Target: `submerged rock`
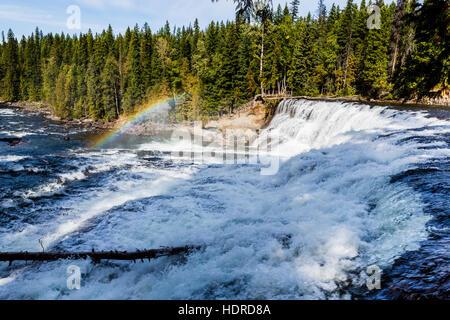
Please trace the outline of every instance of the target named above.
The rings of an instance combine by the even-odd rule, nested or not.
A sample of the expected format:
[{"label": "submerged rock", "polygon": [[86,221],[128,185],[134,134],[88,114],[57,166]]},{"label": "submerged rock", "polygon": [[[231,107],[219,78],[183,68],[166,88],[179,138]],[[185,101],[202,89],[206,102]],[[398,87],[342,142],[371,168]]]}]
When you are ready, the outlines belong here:
[{"label": "submerged rock", "polygon": [[9,146],[13,147],[18,145],[19,144],[24,143],[27,141],[21,138],[0,138],[0,142],[3,142],[8,143]]}]

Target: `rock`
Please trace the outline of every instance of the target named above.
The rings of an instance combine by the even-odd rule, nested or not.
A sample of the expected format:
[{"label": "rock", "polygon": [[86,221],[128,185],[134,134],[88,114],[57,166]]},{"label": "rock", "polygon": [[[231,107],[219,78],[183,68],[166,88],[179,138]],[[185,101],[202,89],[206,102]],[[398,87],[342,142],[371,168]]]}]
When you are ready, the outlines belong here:
[{"label": "rock", "polygon": [[16,146],[21,143],[25,143],[27,141],[21,138],[2,138],[1,137],[0,142],[4,142],[8,143],[8,145],[13,147]]}]

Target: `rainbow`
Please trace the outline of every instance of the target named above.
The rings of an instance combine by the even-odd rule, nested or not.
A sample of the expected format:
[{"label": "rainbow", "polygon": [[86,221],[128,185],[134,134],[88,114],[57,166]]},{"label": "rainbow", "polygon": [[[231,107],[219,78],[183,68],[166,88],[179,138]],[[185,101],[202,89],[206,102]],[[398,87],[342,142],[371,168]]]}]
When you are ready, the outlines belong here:
[{"label": "rainbow", "polygon": [[130,128],[147,120],[153,115],[166,111],[170,110],[172,104],[176,101],[178,97],[170,98],[153,103],[152,103],[145,107],[134,115],[128,117],[126,121],[118,127],[112,131],[104,135],[99,138],[93,143],[92,148],[101,148],[117,139],[118,137],[127,132]]}]

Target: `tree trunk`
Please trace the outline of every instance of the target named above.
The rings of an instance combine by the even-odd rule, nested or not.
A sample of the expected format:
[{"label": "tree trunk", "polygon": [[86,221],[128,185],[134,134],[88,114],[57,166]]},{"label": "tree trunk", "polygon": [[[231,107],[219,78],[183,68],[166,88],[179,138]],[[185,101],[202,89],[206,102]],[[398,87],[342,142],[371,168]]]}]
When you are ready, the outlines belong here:
[{"label": "tree trunk", "polygon": [[345,91],[346,91],[347,83],[347,77],[349,65],[349,60],[352,42],[353,24],[352,22],[349,38],[347,43],[346,52],[346,59],[344,67],[344,82],[343,86]]},{"label": "tree trunk", "polygon": [[114,93],[115,97],[116,111],[117,117],[118,119],[120,115],[119,104],[118,97],[117,86],[115,82],[114,83]]},{"label": "tree trunk", "polygon": [[403,19],[406,9],[406,0],[398,0],[393,22],[392,27],[392,34],[390,46],[391,54],[391,58],[389,64],[390,73],[391,79],[394,74],[397,63],[398,58],[402,27],[403,23]]},{"label": "tree trunk", "polygon": [[61,259],[85,259],[90,258],[95,262],[99,262],[102,260],[128,260],[132,261],[148,259],[149,260],[163,256],[176,255],[182,253],[188,253],[192,250],[200,249],[200,246],[187,246],[183,247],[174,247],[139,251],[133,252],[106,251],[96,252],[94,250],[91,252],[72,252],[74,253],[66,252],[6,252],[0,253],[0,261],[12,263],[14,261],[55,261]]},{"label": "tree trunk", "polygon": [[260,65],[260,79],[261,93],[262,97],[264,94],[263,75],[263,68],[264,50],[264,36],[265,34],[264,23],[262,23],[262,37],[261,46]]}]

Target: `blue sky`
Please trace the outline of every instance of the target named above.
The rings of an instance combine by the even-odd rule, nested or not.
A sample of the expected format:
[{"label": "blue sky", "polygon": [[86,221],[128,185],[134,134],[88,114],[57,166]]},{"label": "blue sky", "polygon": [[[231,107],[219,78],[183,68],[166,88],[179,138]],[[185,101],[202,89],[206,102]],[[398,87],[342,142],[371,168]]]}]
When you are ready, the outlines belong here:
[{"label": "blue sky", "polygon": [[[162,27],[167,19],[172,26],[188,25],[198,17],[202,29],[212,20],[219,21],[233,19],[235,6],[232,1],[220,0],[216,4],[208,0],[70,0],[18,0],[0,0],[0,31],[6,31],[11,28],[17,37],[31,34],[37,25],[45,33],[52,32],[79,33],[80,31],[85,32],[90,28],[95,32],[99,32],[111,24],[115,33],[124,32],[128,26],[133,26],[137,23],[141,26],[146,22],[150,25],[151,29],[155,31]],[[66,22],[69,15],[65,12],[70,5],[78,5],[81,10],[81,30],[71,30],[67,28]],[[317,0],[300,0],[300,14],[305,15],[309,11],[315,14],[317,6]],[[342,6],[346,4],[346,0],[325,0],[328,9],[333,2]],[[280,4],[285,5],[286,0],[274,0],[274,6]]]}]

